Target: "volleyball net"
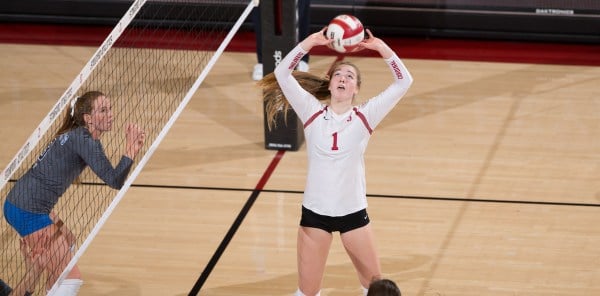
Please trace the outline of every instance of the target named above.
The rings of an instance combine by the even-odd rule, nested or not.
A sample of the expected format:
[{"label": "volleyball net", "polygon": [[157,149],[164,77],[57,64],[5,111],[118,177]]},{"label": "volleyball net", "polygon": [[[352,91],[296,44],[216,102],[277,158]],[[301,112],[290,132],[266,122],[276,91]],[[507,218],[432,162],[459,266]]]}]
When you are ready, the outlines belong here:
[{"label": "volleyball net", "polygon": [[[100,139],[105,153],[115,167],[125,151],[125,127],[127,123],[136,123],[146,131],[146,141],[138,155],[123,187],[119,190],[111,189],[87,167],[60,198],[53,210],[74,236],[74,243],[69,262],[56,281],[48,282],[48,272],[44,271],[35,285],[35,295],[52,295],[56,288],[80,258],[189,101],[226,47],[258,1],[246,0],[213,1],[207,0],[176,0],[148,1],[136,0],[130,7],[70,85],[0,175],[0,201],[2,205],[15,184],[33,165],[49,144],[54,140],[64,118],[68,115],[72,100],[88,91],[101,91],[110,98],[114,117],[111,131],[104,133]],[[20,236],[0,215],[0,278],[13,287],[25,281],[29,273],[20,244]]]}]

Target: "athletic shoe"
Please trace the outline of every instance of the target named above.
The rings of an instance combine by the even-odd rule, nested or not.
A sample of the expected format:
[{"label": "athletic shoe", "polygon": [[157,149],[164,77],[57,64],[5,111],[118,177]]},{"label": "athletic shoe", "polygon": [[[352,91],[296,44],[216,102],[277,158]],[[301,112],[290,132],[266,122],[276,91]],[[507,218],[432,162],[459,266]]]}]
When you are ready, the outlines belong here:
[{"label": "athletic shoe", "polygon": [[261,63],[259,63],[254,66],[252,75],[252,79],[255,81],[261,80],[263,77],[263,64]]},{"label": "athletic shoe", "polygon": [[307,72],[309,71],[309,67],[308,63],[302,60],[301,60],[298,65],[297,68],[298,71]]}]

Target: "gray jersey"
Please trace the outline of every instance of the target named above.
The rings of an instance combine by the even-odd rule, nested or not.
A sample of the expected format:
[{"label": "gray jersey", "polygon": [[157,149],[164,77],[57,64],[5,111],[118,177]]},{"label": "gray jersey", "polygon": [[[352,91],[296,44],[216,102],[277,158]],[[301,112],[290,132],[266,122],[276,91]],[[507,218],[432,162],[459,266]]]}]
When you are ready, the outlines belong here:
[{"label": "gray jersey", "polygon": [[51,142],[32,167],[24,176],[19,179],[7,197],[8,201],[21,209],[35,213],[50,213],[60,197],[87,166],[97,175],[112,188],[120,189],[123,185],[134,161],[124,155],[114,169],[104,152],[101,142],[93,139],[87,128],[79,127],[59,136]]}]

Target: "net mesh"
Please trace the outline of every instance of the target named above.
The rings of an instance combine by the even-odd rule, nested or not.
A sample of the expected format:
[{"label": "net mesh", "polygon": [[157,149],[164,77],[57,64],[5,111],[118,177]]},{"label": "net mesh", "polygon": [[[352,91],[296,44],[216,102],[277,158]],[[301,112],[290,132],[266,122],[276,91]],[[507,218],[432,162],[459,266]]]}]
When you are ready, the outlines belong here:
[{"label": "net mesh", "polygon": [[[115,167],[125,151],[125,124],[135,123],[142,127],[146,134],[146,141],[136,158],[132,170],[137,166],[140,158],[148,152],[152,144],[160,141],[159,136],[182,102],[225,38],[251,1],[190,1],[145,1],[127,27],[116,29],[123,30],[117,40],[106,40],[102,46],[108,47],[103,56],[95,54],[88,64],[94,67],[78,89],[73,90],[73,97],[94,89],[103,92],[110,98],[114,117],[111,131],[103,133],[100,139],[106,156]],[[110,188],[87,166],[74,183],[60,197],[53,210],[64,222],[65,231],[73,233],[75,238],[74,250],[78,249],[88,237],[117,194],[118,190]],[[13,287],[25,281],[28,271],[24,253],[20,248],[19,235],[7,222],[3,213],[0,222],[0,278]],[[8,194],[23,175],[35,164],[37,159],[53,140],[64,118],[69,115],[70,107],[67,102],[65,109],[49,114],[55,120],[50,122],[47,131],[37,130],[39,140],[36,145],[20,150],[30,152],[17,158],[24,160],[18,166],[13,160],[3,174],[13,173],[9,181],[0,190],[0,201],[3,206]],[[44,295],[54,282],[47,269],[34,286],[35,295]],[[32,194],[37,192],[33,184],[26,184]],[[45,252],[48,256],[57,260],[58,255]]]}]

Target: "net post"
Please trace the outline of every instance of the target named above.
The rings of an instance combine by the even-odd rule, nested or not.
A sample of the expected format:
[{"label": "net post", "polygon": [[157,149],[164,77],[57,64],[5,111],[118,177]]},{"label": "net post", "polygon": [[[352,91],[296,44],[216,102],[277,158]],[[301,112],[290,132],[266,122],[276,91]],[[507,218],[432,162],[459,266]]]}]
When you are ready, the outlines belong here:
[{"label": "net post", "polygon": [[[54,294],[58,287],[77,263],[106,222],[142,170],[145,165],[180,115],[217,61],[252,10],[257,4],[257,0],[251,0],[219,46],[209,60],[204,68],[185,95],[175,111],[169,119],[148,149],[141,158],[121,188],[105,210],[100,218],[81,245],[73,255],[71,259],[47,295],[50,296],[59,296]],[[136,14],[147,0],[136,0],[130,11],[134,9]],[[136,5],[140,1],[142,5]],[[201,284],[195,294],[199,291]],[[120,32],[122,30],[118,24]],[[133,13],[125,13],[127,15]]]},{"label": "net post", "polygon": [[[297,23],[297,8],[296,1],[268,0],[260,0],[260,8],[261,18],[263,69],[265,75],[271,73],[287,53],[293,49],[298,42]],[[266,109],[263,102],[264,114],[265,149],[272,150],[290,150],[295,151],[299,149],[304,140],[303,125],[293,110],[287,111],[287,118],[285,118],[282,111],[277,117],[275,126],[269,131],[267,120]]]}]

